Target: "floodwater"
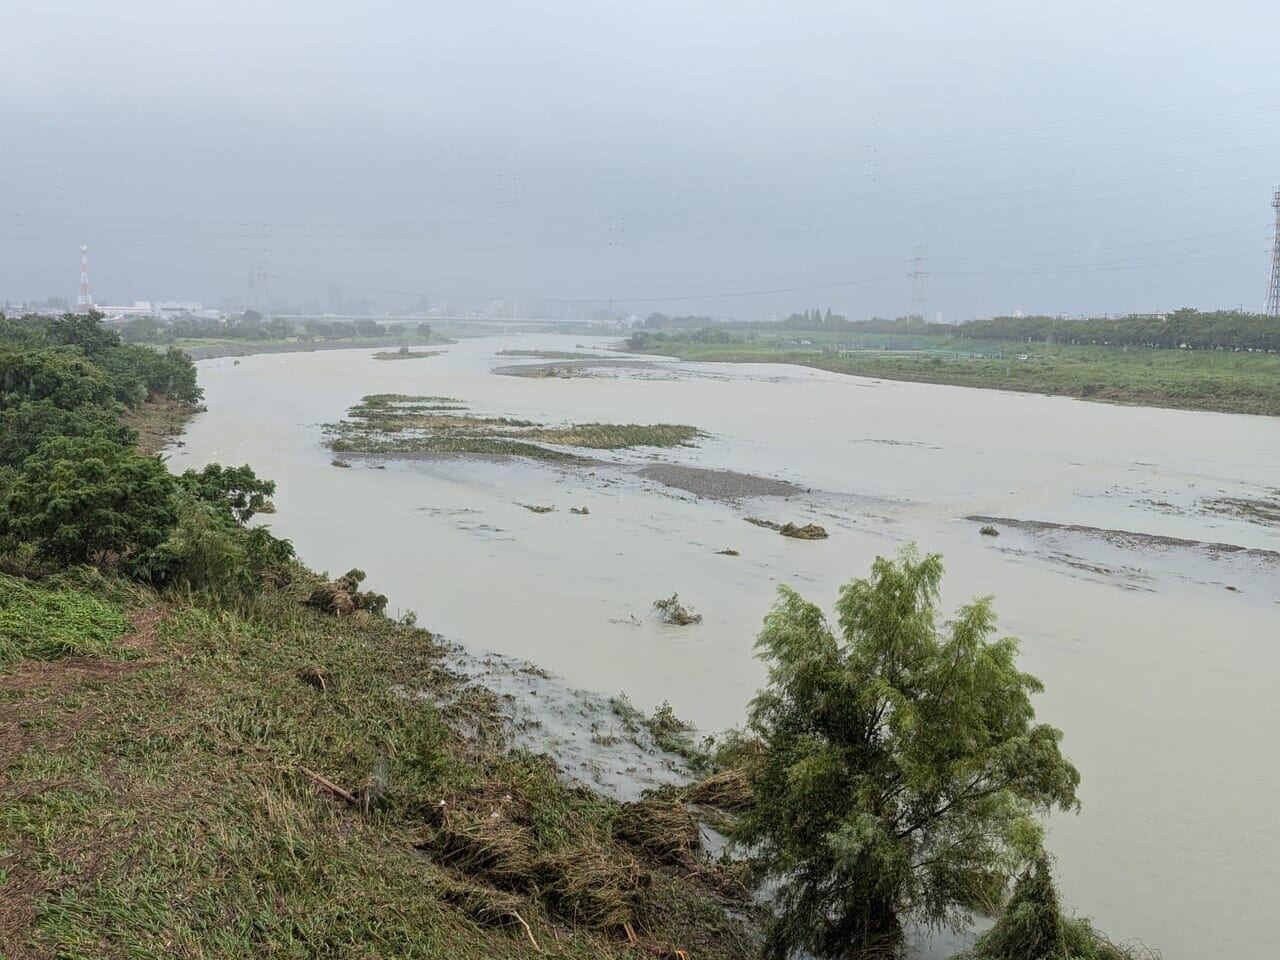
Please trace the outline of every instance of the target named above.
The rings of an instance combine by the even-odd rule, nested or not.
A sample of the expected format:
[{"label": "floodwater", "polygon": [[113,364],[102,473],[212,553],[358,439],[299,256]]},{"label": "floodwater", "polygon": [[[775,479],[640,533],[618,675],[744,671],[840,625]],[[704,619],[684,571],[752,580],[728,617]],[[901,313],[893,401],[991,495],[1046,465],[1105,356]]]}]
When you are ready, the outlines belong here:
[{"label": "floodwater", "polygon": [[[978,595],[994,594],[1002,630],[1022,638],[1023,666],[1046,682],[1038,715],[1065,730],[1064,749],[1082,770],[1082,814],[1052,818],[1049,841],[1069,903],[1117,938],[1141,938],[1171,960],[1259,960],[1277,948],[1274,905],[1280,898],[1280,828],[1271,809],[1280,784],[1276,691],[1280,673],[1280,563],[1273,558],[1069,531],[1008,528],[997,538],[981,536],[971,514],[1070,524],[1280,551],[1280,527],[1205,509],[1206,499],[1263,496],[1280,485],[1280,419],[1107,406],[1059,398],[861,379],[784,366],[659,363],[564,379],[503,376],[492,371],[513,362],[497,350],[601,348],[610,342],[547,334],[465,340],[434,358],[380,363],[366,350],[216,359],[199,364],[209,412],[195,419],[170,466],[247,462],[279,483],[274,531],[293,540],[306,562],[335,574],[360,565],[395,610],[416,610],[420,623],[477,652],[492,651],[538,663],[568,684],[607,695],[623,691],[646,712],[664,700],[705,731],[738,724],[764,673],[751,647],[778,585],[786,582],[829,609],[840,586],[910,539],[945,556],[947,609]],[[614,468],[447,459],[334,468],[319,429],[366,393],[437,394],[464,399],[474,412],[543,421],[689,422],[710,434],[695,447],[605,456],[633,463],[668,461],[793,481],[802,493],[735,504],[700,498]],[[674,591],[706,617],[698,627],[676,628],[656,622],[650,604]],[[743,521],[748,516],[823,524],[832,534],[826,541],[793,541]],[[534,514],[524,504],[554,505],[554,513]]]}]

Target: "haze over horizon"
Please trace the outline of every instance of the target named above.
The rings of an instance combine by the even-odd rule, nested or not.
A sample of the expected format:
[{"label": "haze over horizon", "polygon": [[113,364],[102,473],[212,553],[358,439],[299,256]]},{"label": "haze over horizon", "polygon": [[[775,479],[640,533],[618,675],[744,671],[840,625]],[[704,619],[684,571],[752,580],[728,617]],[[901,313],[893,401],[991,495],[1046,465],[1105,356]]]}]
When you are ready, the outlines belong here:
[{"label": "haze over horizon", "polygon": [[821,305],[854,317],[903,315],[912,308],[910,271],[927,271],[925,313],[951,320],[1010,312],[1112,313],[1193,307],[1260,309],[1265,293],[1280,161],[1280,68],[1272,49],[1280,8],[1261,2],[1135,4],[907,3],[860,9],[837,3],[554,4],[368,2],[353,10],[333,3],[204,4],[125,0],[107,6],[53,2],[0,9],[0,301],[75,296],[79,244],[89,244],[96,300],[244,298],[248,273],[264,269],[277,296],[324,299],[329,285],[384,303],[431,299],[614,303],[622,310],[760,317]]}]

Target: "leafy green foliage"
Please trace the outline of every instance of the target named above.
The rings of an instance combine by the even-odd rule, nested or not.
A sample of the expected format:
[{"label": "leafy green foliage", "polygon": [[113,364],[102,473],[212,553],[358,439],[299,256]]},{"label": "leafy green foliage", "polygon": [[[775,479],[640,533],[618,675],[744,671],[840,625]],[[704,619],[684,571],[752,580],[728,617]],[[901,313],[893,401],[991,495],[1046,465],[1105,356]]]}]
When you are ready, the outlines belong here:
[{"label": "leafy green foliage", "polygon": [[258,478],[250,466],[227,467],[214,463],[206,465],[202,470],[188,469],[178,479],[178,483],[195,497],[204,501],[224,506],[236,523],[244,525],[258,512],[272,512],[274,508],[269,499],[276,489],[274,481]]},{"label": "leafy green foliage", "polygon": [[172,498],[174,482],[158,459],[134,453],[105,436],[56,438],[45,443],[25,462],[23,471],[10,486],[0,507],[0,535],[36,544],[40,557],[63,564],[119,559],[162,542],[176,521]]},{"label": "leafy green foliage", "polygon": [[870,577],[848,583],[837,602],[839,634],[830,629],[820,609],[784,586],[757,642],[758,655],[769,664],[769,684],[750,705],[749,728],[762,750],[748,772],[757,802],[738,824],[736,839],[753,850],[763,879],[776,883],[777,918],[769,935],[767,956],[781,960],[799,947],[822,957],[844,956],[851,950],[893,946],[903,915],[930,925],[958,922],[971,910],[994,910],[1013,875],[1040,852],[1041,830],[1034,815],[1055,806],[1074,809],[1079,775],[1059,751],[1060,731],[1035,722],[1030,696],[1042,689],[1037,679],[1016,669],[1017,641],[992,638],[996,620],[988,598],[966,605],[940,630],[937,608],[942,560],[908,547],[896,561],[877,558]]},{"label": "leafy green foliage", "polygon": [[62,409],[72,409],[86,405],[110,408],[115,393],[114,386],[106,372],[75,352],[48,348],[18,350],[0,347],[0,409],[7,409],[27,401],[45,400]]},{"label": "leafy green foliage", "polygon": [[38,400],[24,400],[14,405],[0,409],[0,465],[17,467],[47,441],[60,437],[83,437],[102,435],[123,446],[132,446],[137,438],[135,432],[120,422],[111,408],[86,404],[67,409],[46,398]]},{"label": "leafy green foliage", "polygon": [[168,585],[226,600],[247,597],[260,590],[266,573],[293,560],[294,552],[291,542],[273,536],[263,527],[247,529],[235,519],[234,512],[225,499],[203,499],[189,489],[180,487],[175,500],[178,521],[164,542],[138,556],[131,566],[135,576],[157,585]]},{"label": "leafy green foliage", "polygon": [[175,347],[170,347],[163,351],[135,345],[116,345],[103,353],[97,361],[112,377],[118,399],[127,406],[135,407],[146,400],[162,396],[194,403],[202,398],[202,390],[197,386],[195,366],[183,351]]},{"label": "leafy green foliage", "polygon": [[958,956],[953,960],[1128,960],[1149,954],[1143,947],[1118,947],[1093,928],[1087,920],[1063,914],[1046,855],[1036,858],[1018,878],[1009,901],[1000,917],[992,928],[979,937],[972,950]]},{"label": "leafy green foliage", "polygon": [[68,656],[100,656],[110,651],[113,642],[128,629],[128,621],[116,608],[91,595],[67,588],[45,589],[28,580],[0,574],[0,665],[26,660],[53,660]]},{"label": "leafy green foliage", "polygon": [[163,351],[122,343],[117,333],[101,326],[98,315],[67,315],[52,320],[34,317],[0,324],[0,404],[0,408],[25,400],[49,399],[64,410],[87,404],[106,405],[109,396],[131,408],[146,400],[162,396],[193,403],[202,397],[193,363],[183,351],[173,347]]}]

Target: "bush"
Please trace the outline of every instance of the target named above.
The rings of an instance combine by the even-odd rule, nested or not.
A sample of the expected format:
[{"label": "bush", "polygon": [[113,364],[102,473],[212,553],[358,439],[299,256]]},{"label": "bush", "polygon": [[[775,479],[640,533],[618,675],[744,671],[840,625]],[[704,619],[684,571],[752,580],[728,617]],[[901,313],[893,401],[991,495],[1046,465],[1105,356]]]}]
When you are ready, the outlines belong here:
[{"label": "bush", "polygon": [[60,438],[46,442],[24,464],[23,470],[10,486],[0,508],[0,536],[35,544],[39,557],[65,565],[86,562],[102,564],[122,559],[160,544],[169,534],[176,520],[173,498],[174,482],[158,458],[142,456],[102,435]]},{"label": "bush", "polygon": [[1059,752],[1060,732],[1036,721],[1029,697],[1042,688],[1037,679],[1016,669],[1017,643],[1011,638],[992,640],[996,620],[988,599],[973,601],[942,626],[937,609],[943,565],[937,555],[922,557],[911,546],[895,561],[877,557],[870,578],[855,580],[842,589],[837,605],[838,633],[830,628],[821,610],[784,586],[757,642],[758,655],[769,664],[769,685],[753,699],[748,721],[760,754],[746,769],[755,804],[742,816],[733,838],[751,850],[763,880],[774,884],[778,915],[768,935],[766,957],[782,960],[801,948],[818,957],[843,957],[856,950],[892,950],[900,944],[900,915],[931,926],[965,921],[969,911],[997,909],[1011,874],[1040,854],[1042,833],[1035,816],[1054,806],[1075,809],[1079,773]]}]

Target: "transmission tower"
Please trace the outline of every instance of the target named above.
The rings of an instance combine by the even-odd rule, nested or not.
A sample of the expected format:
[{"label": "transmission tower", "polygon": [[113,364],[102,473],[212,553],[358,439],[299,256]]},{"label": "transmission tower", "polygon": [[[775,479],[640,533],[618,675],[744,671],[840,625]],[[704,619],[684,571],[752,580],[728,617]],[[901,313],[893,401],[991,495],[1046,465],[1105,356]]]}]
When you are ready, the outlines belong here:
[{"label": "transmission tower", "polygon": [[80,246],[81,261],[79,291],[76,303],[76,312],[89,312],[93,307],[93,302],[90,290],[89,279],[87,246]]},{"label": "transmission tower", "polygon": [[1273,207],[1276,212],[1276,223],[1272,259],[1271,273],[1267,303],[1266,313],[1272,317],[1280,318],[1280,187],[1276,187],[1273,197]]},{"label": "transmission tower", "polygon": [[914,256],[910,261],[912,268],[908,275],[911,280],[911,314],[924,318],[926,306],[926,280],[928,273],[924,270],[925,262],[923,251],[923,247],[916,246]]}]

